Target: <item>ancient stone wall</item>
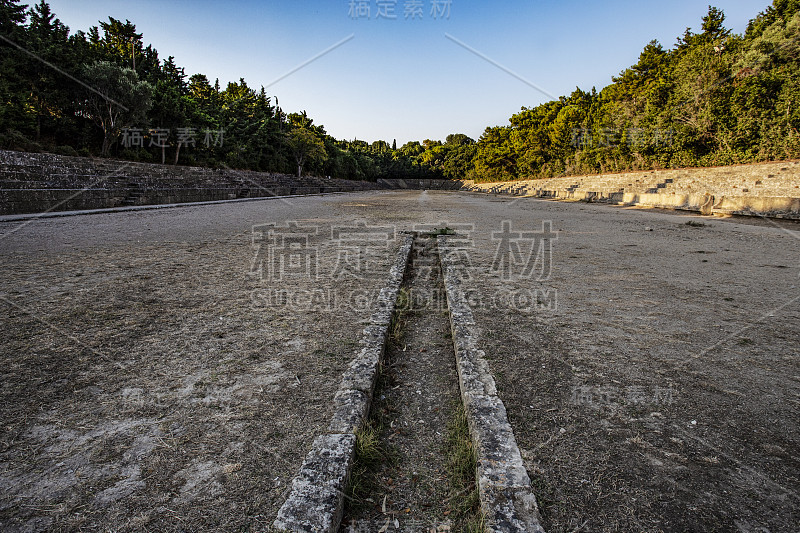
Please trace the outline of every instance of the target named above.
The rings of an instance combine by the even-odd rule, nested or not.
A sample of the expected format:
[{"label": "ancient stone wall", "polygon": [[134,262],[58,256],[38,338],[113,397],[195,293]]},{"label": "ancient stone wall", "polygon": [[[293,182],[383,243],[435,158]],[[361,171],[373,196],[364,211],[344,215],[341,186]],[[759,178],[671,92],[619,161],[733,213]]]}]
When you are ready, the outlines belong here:
[{"label": "ancient stone wall", "polygon": [[379,179],[378,183],[382,188],[391,189],[433,190],[458,190],[462,187],[464,182],[460,181],[444,179]]},{"label": "ancient stone wall", "polygon": [[461,190],[567,200],[607,202],[622,205],[635,205],[687,210],[710,214],[758,215],[800,219],[800,161],[790,161],[708,168],[677,169],[608,174],[593,176],[578,176],[496,183],[465,183]]},{"label": "ancient stone wall", "polygon": [[7,151],[0,151],[0,214],[36,213],[51,210],[63,211],[68,210],[107,208],[136,205],[149,205],[337,192],[378,189],[377,183],[321,178],[312,176],[300,178],[284,174],[166,165]]}]

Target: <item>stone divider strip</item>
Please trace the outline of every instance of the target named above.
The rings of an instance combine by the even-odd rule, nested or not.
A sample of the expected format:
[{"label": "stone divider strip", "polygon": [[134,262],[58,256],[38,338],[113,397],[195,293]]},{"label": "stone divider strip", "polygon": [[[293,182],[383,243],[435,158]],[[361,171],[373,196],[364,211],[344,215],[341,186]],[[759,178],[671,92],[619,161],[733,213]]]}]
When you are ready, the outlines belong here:
[{"label": "stone divider strip", "polygon": [[388,282],[380,292],[375,313],[371,316],[369,324],[364,328],[359,351],[344,373],[338,390],[333,399],[334,413],[326,433],[315,438],[312,446],[292,484],[292,491],[279,511],[273,524],[276,530],[309,533],[336,533],[341,522],[344,505],[344,495],[353,464],[357,432],[369,415],[375,383],[382,363],[391,322],[400,289],[408,266],[413,240],[413,235],[404,235],[394,263],[390,270]]},{"label": "stone divider strip", "polygon": [[448,253],[447,236],[438,236],[437,241],[448,302],[461,396],[477,456],[477,474],[481,505],[487,520],[486,529],[494,533],[510,533],[515,532],[544,533],[535,496],[502,401],[498,396],[494,380],[485,358],[485,353],[478,348],[478,336],[472,311],[464,295],[461,285],[464,272],[463,265],[459,264],[457,253]]}]

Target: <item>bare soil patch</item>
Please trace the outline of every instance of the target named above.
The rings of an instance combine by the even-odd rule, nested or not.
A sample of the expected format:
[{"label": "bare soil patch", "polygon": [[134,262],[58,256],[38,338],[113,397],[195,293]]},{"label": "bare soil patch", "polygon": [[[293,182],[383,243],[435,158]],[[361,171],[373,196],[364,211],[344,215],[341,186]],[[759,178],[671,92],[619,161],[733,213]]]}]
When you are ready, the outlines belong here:
[{"label": "bare soil patch", "polygon": [[[487,342],[486,350],[537,493],[546,531],[795,531],[800,517],[800,448],[797,411],[800,400],[800,368],[797,361],[800,303],[797,244],[800,226],[793,223],[690,217],[646,211],[620,213],[613,208],[572,204],[557,208],[537,202],[506,202],[505,216],[518,226],[539,227],[541,220],[553,220],[557,235],[551,279],[502,279],[483,268],[476,285],[485,302],[501,291],[557,290],[557,309],[516,310],[503,303],[504,313],[489,304],[475,311]],[[477,265],[492,264],[497,242],[476,241]]]}]

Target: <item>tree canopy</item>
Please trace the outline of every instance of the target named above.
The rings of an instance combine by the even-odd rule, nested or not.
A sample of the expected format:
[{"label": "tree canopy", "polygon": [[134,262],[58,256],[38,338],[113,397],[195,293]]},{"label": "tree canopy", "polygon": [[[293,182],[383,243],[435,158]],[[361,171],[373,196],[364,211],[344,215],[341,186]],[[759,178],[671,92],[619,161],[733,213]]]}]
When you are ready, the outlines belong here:
[{"label": "tree canopy", "polygon": [[510,126],[487,128],[479,140],[472,177],[479,180],[500,180],[615,171],[693,166],[709,166],[797,158],[800,154],[800,112],[797,103],[800,92],[800,0],[775,0],[772,6],[751,21],[744,36],[732,34],[724,25],[725,14],[711,5],[701,22],[699,34],[688,28],[671,50],[654,40],[645,46],[637,63],[613,78],[612,83],[598,92],[576,89],[571,95],[531,108],[525,108],[510,118]]},{"label": "tree canopy", "polygon": [[304,111],[286,113],[263,87],[253,88],[242,78],[223,87],[203,73],[187,74],[170,55],[163,60],[131,21],[109,18],[83,32],[70,33],[44,0],[30,7],[17,0],[0,1],[0,148],[36,151],[46,150],[69,155],[98,155],[133,160],[292,173],[312,173],[341,178],[375,180],[383,177],[500,180],[640,169],[717,165],[798,158],[800,149],[800,0],[778,0],[751,21],[742,36],[726,28],[723,10],[710,6],[696,33],[689,27],[671,49],[654,40],[645,46],[635,64],[619,73],[602,91],[577,89],[570,94],[534,107],[523,107],[504,125],[488,127],[477,141],[457,132],[442,140],[411,141],[398,148],[396,141],[337,140]]}]

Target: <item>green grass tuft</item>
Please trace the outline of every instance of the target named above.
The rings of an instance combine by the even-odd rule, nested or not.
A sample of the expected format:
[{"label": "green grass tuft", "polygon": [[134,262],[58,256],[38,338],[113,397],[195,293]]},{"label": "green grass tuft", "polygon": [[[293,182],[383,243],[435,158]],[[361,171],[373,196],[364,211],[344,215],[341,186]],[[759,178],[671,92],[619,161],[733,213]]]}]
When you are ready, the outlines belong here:
[{"label": "green grass tuft", "polygon": [[389,328],[389,335],[390,339],[395,345],[399,345],[405,332],[408,316],[411,311],[411,293],[407,288],[403,287],[399,291],[394,313],[393,313]]},{"label": "green grass tuft", "polygon": [[452,513],[457,526],[455,530],[467,533],[483,533],[485,529],[485,517],[481,509],[478,487],[476,482],[477,470],[477,457],[469,429],[465,411],[460,401],[455,409],[453,418],[448,425],[446,445],[448,475],[451,485],[451,494],[450,498]]},{"label": "green grass tuft", "polygon": [[374,420],[368,420],[356,433],[355,458],[346,492],[346,496],[351,510],[358,510],[374,504],[366,499],[378,491],[374,473],[382,462],[393,462],[394,458],[392,451],[384,446],[380,437],[382,429],[379,423]]}]

